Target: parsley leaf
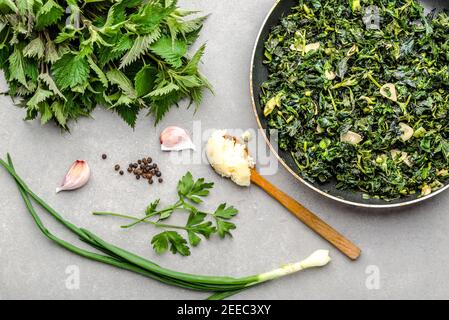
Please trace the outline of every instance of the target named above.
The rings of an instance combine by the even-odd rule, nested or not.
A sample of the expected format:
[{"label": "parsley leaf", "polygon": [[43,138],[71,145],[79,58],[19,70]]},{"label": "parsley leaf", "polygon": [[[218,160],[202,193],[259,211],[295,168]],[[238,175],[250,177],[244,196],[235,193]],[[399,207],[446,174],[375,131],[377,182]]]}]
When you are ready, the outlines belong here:
[{"label": "parsley leaf", "polygon": [[152,242],[151,242],[155,251],[159,254],[166,252],[169,249],[174,254],[178,253],[184,256],[190,255],[190,248],[186,245],[187,241],[175,231],[165,231],[153,237]]},{"label": "parsley leaf", "polygon": [[190,200],[195,203],[201,203],[202,199],[199,197],[205,197],[209,195],[210,189],[214,187],[214,183],[205,183],[203,178],[201,178],[196,181],[193,180],[192,174],[189,172],[178,182],[178,193],[181,197],[186,198]]},{"label": "parsley leaf", "polygon": [[236,229],[236,227],[234,223],[225,220],[229,220],[233,218],[234,216],[238,214],[238,210],[233,207],[234,206],[227,207],[226,203],[222,203],[217,209],[214,213],[213,215],[215,219],[218,233],[221,238],[225,238],[226,236],[227,235],[232,236],[231,232],[229,231]]}]

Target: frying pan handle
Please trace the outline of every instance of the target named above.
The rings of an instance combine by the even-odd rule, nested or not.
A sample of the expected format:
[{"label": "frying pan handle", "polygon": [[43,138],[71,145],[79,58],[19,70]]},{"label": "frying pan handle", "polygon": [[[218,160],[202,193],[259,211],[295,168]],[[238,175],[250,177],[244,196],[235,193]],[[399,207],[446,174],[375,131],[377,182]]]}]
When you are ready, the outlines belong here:
[{"label": "frying pan handle", "polygon": [[254,169],[251,170],[251,181],[260,187],[292,213],[307,226],[333,245],[352,260],[357,260],[361,253],[361,250],[354,244],[314,214],[288,195],[277,188],[264,178]]}]

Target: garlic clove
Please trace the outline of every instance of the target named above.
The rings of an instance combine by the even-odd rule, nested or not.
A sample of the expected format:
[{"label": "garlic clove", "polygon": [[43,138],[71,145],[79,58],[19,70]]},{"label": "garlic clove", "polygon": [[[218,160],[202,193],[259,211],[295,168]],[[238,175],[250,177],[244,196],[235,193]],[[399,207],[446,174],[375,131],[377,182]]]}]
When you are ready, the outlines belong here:
[{"label": "garlic clove", "polygon": [[320,43],[318,42],[314,43],[308,44],[304,47],[304,52],[307,53],[311,51],[314,51],[319,49],[320,47]]},{"label": "garlic clove", "polygon": [[174,126],[170,126],[172,127],[168,127],[162,131],[160,136],[161,150],[164,151],[178,151],[190,149],[195,150],[196,148],[186,130],[182,128]]},{"label": "garlic clove", "polygon": [[63,191],[75,190],[80,188],[87,184],[90,178],[91,172],[90,168],[87,162],[83,160],[76,160],[72,165],[61,184],[61,186],[56,189],[56,193]]},{"label": "garlic clove", "polygon": [[413,128],[406,124],[401,122],[400,124],[399,122],[400,129],[402,133],[400,137],[400,139],[404,142],[405,142],[409,140],[413,137],[414,132]]},{"label": "garlic clove", "polygon": [[388,83],[381,87],[380,91],[381,95],[395,102],[397,102],[397,91],[395,85],[391,83]]},{"label": "garlic clove", "polygon": [[346,143],[354,145],[356,145],[363,141],[363,140],[362,136],[354,132],[350,131],[347,132],[340,135],[340,141]]}]

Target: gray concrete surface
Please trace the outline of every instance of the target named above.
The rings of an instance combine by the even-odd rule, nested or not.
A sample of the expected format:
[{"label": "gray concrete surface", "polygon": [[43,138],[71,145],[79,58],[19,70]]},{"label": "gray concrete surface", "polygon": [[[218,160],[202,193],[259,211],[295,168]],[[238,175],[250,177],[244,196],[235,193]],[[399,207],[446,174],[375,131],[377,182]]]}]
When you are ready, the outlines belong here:
[{"label": "gray concrete surface", "polygon": [[[74,223],[88,228],[111,242],[134,251],[167,267],[193,273],[241,276],[270,270],[284,263],[296,261],[321,248],[330,248],[333,261],[326,268],[304,272],[238,294],[237,299],[418,299],[449,298],[447,266],[449,262],[449,194],[445,193],[427,202],[408,208],[378,211],[350,207],[325,199],[297,182],[282,168],[268,178],[361,246],[363,255],[356,263],[350,261],[309,230],[257,187],[242,189],[219,177],[206,165],[175,165],[170,160],[170,156],[159,151],[158,134],[166,125],[180,125],[190,130],[194,121],[201,120],[202,128],[257,128],[250,105],[248,69],[254,40],[266,13],[272,5],[273,0],[241,1],[196,0],[180,1],[182,5],[212,13],[200,40],[209,44],[202,69],[215,87],[215,95],[207,94],[199,112],[195,114],[182,108],[173,110],[156,129],[151,119],[141,116],[134,132],[116,116],[99,108],[93,114],[95,120],[83,119],[72,125],[72,132],[63,134],[54,126],[41,127],[38,122],[23,122],[24,111],[15,107],[7,96],[0,96],[0,153],[2,157],[8,152],[12,154],[18,171],[34,190]],[[202,299],[208,295],[170,287],[131,273],[85,260],[65,251],[48,241],[38,230],[26,211],[13,182],[4,170],[0,170],[0,299]],[[223,241],[215,238],[193,250],[189,258],[170,255],[157,256],[150,247],[150,239],[155,230],[145,225],[125,231],[118,228],[122,220],[90,216],[93,210],[106,210],[133,213],[141,212],[150,200],[163,196],[164,203],[175,198],[175,182],[188,170],[215,182],[216,186],[210,198],[208,208],[224,200],[240,209],[234,238]],[[150,188],[145,183],[135,183],[130,176],[118,177],[111,168],[116,163],[124,164],[140,155],[151,155],[163,168],[166,183]],[[55,195],[54,190],[70,164],[78,158],[89,160],[94,176],[86,187],[76,192]],[[76,240],[45,216],[44,220],[55,233],[70,240]],[[79,289],[66,286],[77,267],[80,275]],[[109,155],[107,162],[99,159],[103,151]],[[372,280],[378,273],[380,282],[378,288]],[[6,89],[3,78],[0,87]]]}]

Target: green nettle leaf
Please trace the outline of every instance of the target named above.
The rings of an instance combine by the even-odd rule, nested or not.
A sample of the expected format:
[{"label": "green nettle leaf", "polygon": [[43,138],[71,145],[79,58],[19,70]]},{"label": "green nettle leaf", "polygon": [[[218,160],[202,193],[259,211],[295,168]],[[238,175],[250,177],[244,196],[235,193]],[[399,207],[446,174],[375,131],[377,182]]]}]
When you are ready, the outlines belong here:
[{"label": "green nettle leaf", "polygon": [[131,21],[136,25],[139,32],[148,33],[154,30],[169,14],[173,12],[175,8],[174,6],[164,7],[158,4],[154,4],[150,2],[150,3],[145,4],[139,12],[131,16]]},{"label": "green nettle leaf", "polygon": [[59,33],[54,42],[57,44],[60,44],[68,40],[72,40],[76,37],[77,31],[78,30],[72,29],[64,29]]},{"label": "green nettle leaf", "polygon": [[88,63],[91,68],[97,75],[100,81],[103,85],[104,87],[108,87],[108,80],[105,74],[104,73],[93,60],[91,56],[88,56],[87,59]]},{"label": "green nettle leaf", "polygon": [[70,87],[74,87],[80,84],[86,83],[88,81],[89,73],[90,69],[86,57],[79,57],[74,54],[70,53],[63,56],[52,66],[52,72],[55,79],[56,83],[61,89],[65,89]]},{"label": "green nettle leaf", "polygon": [[202,16],[204,17],[200,17],[186,21],[181,22],[178,27],[180,32],[184,35],[196,31],[202,27],[204,22],[209,17],[207,16]]},{"label": "green nettle leaf", "polygon": [[53,112],[56,119],[60,126],[65,127],[67,122],[67,117],[65,113],[64,112],[64,106],[61,102],[56,100],[51,105],[51,109]]},{"label": "green nettle leaf", "polygon": [[125,54],[121,60],[120,69],[124,68],[135,61],[143,55],[149,48],[149,46],[161,36],[161,32],[159,27],[150,34],[143,36],[138,36],[133,42],[131,49]]},{"label": "green nettle leaf", "polygon": [[125,52],[132,48],[133,42],[129,35],[125,35],[120,38],[117,43],[112,49],[108,47],[104,47],[100,48],[99,53],[99,62],[101,66],[105,66],[108,63],[123,56]]},{"label": "green nettle leaf", "polygon": [[33,107],[37,107],[38,104],[44,101],[48,98],[52,96],[53,96],[53,92],[49,91],[44,89],[38,88],[35,93],[27,103],[27,106]]},{"label": "green nettle leaf", "polygon": [[47,0],[43,6],[40,9],[37,14],[37,18],[36,27],[39,29],[46,27],[55,23],[59,20],[60,20],[64,13],[64,9],[58,4],[52,0]]},{"label": "green nettle leaf", "polygon": [[18,81],[26,87],[27,87],[27,83],[25,75],[24,66],[24,62],[22,52],[17,48],[16,48],[9,58],[9,76],[10,74],[9,80],[16,80]]},{"label": "green nettle leaf", "polygon": [[41,125],[43,125],[45,124],[53,118],[53,114],[51,109],[48,103],[42,103],[39,109],[40,109],[41,115]]},{"label": "green nettle leaf", "polygon": [[36,57],[40,60],[44,55],[45,51],[45,47],[43,41],[39,37],[29,42],[29,43],[23,50],[23,55],[26,57]]},{"label": "green nettle leaf", "polygon": [[129,98],[133,99],[137,97],[135,90],[132,83],[128,77],[122,72],[119,70],[110,70],[110,71],[106,73],[107,77],[111,83],[117,85]]},{"label": "green nettle leaf", "polygon": [[55,94],[62,98],[62,99],[66,100],[65,96],[62,93],[58,88],[56,84],[50,74],[47,73],[43,73],[39,75],[39,79],[47,85],[49,89],[50,90]]},{"label": "green nettle leaf", "polygon": [[201,46],[200,47],[194,55],[188,62],[186,66],[184,67],[183,72],[184,73],[188,75],[196,75],[198,71],[198,65],[205,52],[206,45],[205,44]]},{"label": "green nettle leaf", "polygon": [[118,105],[114,107],[114,109],[119,115],[130,127],[134,128],[136,123],[138,114],[140,109],[139,106],[135,105],[130,106],[126,105]]},{"label": "green nettle leaf", "polygon": [[50,63],[54,63],[61,57],[57,50],[53,41],[47,41],[45,44],[45,62]]},{"label": "green nettle leaf", "polygon": [[138,97],[141,97],[146,95],[152,91],[153,90],[158,72],[157,68],[154,67],[150,65],[146,65],[136,74],[135,81],[135,89]]},{"label": "green nettle leaf", "polygon": [[18,9],[13,0],[3,0],[2,2],[4,3],[0,3],[0,8],[4,8],[2,7],[5,6],[11,10],[16,13],[18,12]]},{"label": "green nettle leaf", "polygon": [[173,66],[173,67],[178,68],[182,66],[182,59],[187,51],[187,45],[185,41],[181,40],[174,40],[170,37],[162,37],[151,46],[151,51],[163,58],[166,62]]},{"label": "green nettle leaf", "polygon": [[174,91],[176,91],[180,89],[178,85],[175,84],[170,82],[170,83],[163,84],[162,87],[160,84],[155,90],[151,91],[147,96],[144,97],[160,97],[165,96],[170,93]]}]

